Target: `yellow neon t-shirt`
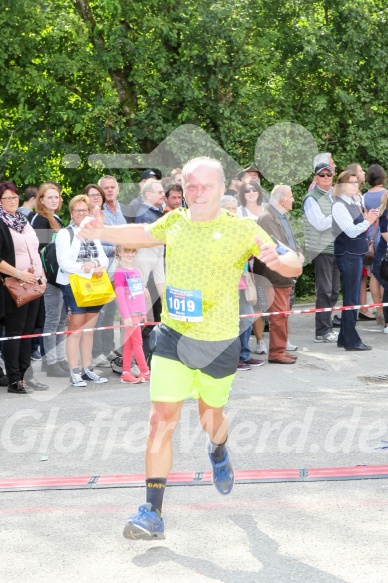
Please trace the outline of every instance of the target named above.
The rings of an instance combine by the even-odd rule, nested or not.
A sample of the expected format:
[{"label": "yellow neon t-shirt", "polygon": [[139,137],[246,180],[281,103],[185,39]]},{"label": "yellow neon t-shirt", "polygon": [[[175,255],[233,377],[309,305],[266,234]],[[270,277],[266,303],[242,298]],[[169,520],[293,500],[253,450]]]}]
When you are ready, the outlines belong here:
[{"label": "yellow neon t-shirt", "polygon": [[239,301],[238,286],[245,263],[251,255],[259,256],[260,251],[254,239],[257,234],[263,243],[274,243],[269,235],[250,218],[243,218],[224,210],[213,220],[206,222],[197,222],[190,219],[187,209],[179,208],[167,214],[150,226],[149,233],[157,240],[166,244],[166,288],[163,299],[162,322],[178,332],[194,339],[209,341],[217,341],[235,338],[239,335]]}]

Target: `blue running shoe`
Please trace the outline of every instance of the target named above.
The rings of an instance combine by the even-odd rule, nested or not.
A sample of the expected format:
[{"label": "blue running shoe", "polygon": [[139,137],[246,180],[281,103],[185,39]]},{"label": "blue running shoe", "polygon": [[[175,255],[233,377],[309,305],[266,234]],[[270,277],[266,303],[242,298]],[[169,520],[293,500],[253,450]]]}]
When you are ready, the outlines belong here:
[{"label": "blue running shoe", "polygon": [[147,503],[139,507],[138,512],[130,516],[127,523],[124,528],[123,534],[125,538],[135,540],[144,540],[163,539],[165,538],[164,531],[164,520],[159,516],[157,512],[151,510],[151,503]]},{"label": "blue running shoe", "polygon": [[227,451],[223,461],[219,463],[215,463],[212,459],[211,454],[211,444],[209,440],[207,447],[210,460],[212,464],[213,474],[213,483],[216,488],[221,494],[226,495],[230,493],[233,488],[234,482],[234,472]]}]

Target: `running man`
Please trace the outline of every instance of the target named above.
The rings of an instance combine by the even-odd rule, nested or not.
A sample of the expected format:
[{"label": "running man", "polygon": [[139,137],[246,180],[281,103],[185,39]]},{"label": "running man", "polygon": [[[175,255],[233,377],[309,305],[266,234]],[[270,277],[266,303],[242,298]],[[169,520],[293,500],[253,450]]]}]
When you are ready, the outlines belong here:
[{"label": "running man", "polygon": [[259,256],[266,266],[286,277],[296,277],[302,273],[301,261],[296,253],[279,249],[283,254],[278,253],[272,239],[255,222],[220,209],[220,198],[224,195],[225,179],[221,164],[216,160],[204,157],[190,160],[183,169],[183,187],[188,209],[178,208],[152,224],[136,224],[121,226],[108,226],[103,224],[99,211],[95,209],[95,219],[85,225],[80,235],[88,239],[99,239],[133,248],[166,244],[166,287],[163,300],[162,324],[156,328],[156,347],[152,361],[150,394],[151,400],[150,426],[146,449],[146,503],[140,506],[137,513],[130,516],[124,530],[125,538],[147,540],[164,538],[164,522],[162,516],[162,504],[166,483],[172,464],[172,435],[178,423],[183,402],[189,397],[198,399],[199,419],[208,437],[207,448],[212,467],[214,485],[222,495],[230,494],[235,477],[226,446],[228,431],[228,420],[224,412],[239,360],[239,306],[238,285],[245,263],[251,255]]}]

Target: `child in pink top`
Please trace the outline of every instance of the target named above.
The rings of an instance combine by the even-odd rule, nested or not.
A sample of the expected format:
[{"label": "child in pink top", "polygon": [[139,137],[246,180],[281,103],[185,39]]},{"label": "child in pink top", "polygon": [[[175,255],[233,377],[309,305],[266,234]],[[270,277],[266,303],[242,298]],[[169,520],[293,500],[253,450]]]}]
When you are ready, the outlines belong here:
[{"label": "child in pink top", "polygon": [[[124,332],[123,365],[121,377],[121,382],[134,384],[142,382],[146,382],[150,380],[150,372],[144,355],[141,328],[138,324],[146,321],[146,301],[141,273],[136,269],[131,266],[138,250],[126,248],[121,246],[116,246],[116,256],[119,260],[119,265],[114,275],[114,283],[120,315],[126,327]],[[141,373],[137,377],[130,373],[133,355]]]}]

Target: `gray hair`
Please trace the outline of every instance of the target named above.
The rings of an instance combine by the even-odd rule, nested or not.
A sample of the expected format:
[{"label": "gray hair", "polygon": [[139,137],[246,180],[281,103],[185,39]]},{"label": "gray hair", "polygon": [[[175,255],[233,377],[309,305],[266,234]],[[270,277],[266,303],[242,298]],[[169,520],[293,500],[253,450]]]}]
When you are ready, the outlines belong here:
[{"label": "gray hair", "polygon": [[102,180],[107,179],[111,179],[115,181],[117,187],[119,186],[117,180],[114,176],[108,175],[106,175],[102,177],[98,180],[98,186],[101,187],[101,184]]},{"label": "gray hair", "polygon": [[225,184],[225,176],[223,168],[219,160],[204,156],[191,159],[185,164],[182,170],[182,184],[184,188],[186,184],[186,179],[188,174],[193,171],[200,166],[204,166],[212,168],[218,172],[219,176],[219,180],[220,184]]},{"label": "gray hair", "polygon": [[313,162],[313,168],[315,171],[315,167],[320,164],[329,164],[332,154],[329,152],[324,152],[326,153],[321,153],[315,156]]},{"label": "gray hair", "polygon": [[231,195],[225,195],[221,197],[220,202],[220,207],[223,208],[225,204],[226,203],[231,202],[235,202],[237,206],[238,203],[235,197]]},{"label": "gray hair", "polygon": [[287,194],[287,190],[291,188],[289,185],[275,185],[271,193],[269,203],[273,203],[280,204],[281,199]]},{"label": "gray hair", "polygon": [[154,192],[153,188],[155,184],[156,185],[160,185],[160,182],[152,179],[148,179],[142,184],[141,188],[140,193],[144,201],[144,194],[147,192]]}]

